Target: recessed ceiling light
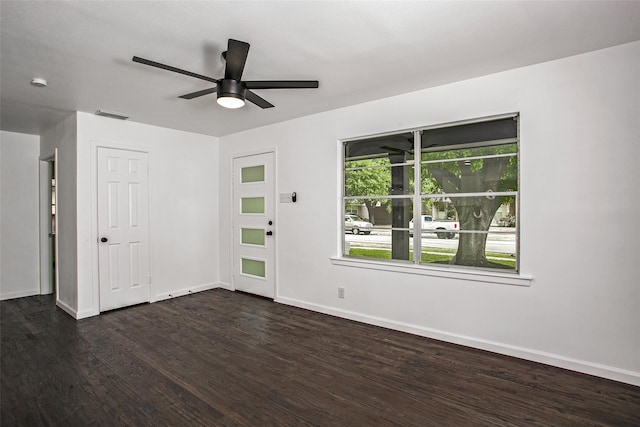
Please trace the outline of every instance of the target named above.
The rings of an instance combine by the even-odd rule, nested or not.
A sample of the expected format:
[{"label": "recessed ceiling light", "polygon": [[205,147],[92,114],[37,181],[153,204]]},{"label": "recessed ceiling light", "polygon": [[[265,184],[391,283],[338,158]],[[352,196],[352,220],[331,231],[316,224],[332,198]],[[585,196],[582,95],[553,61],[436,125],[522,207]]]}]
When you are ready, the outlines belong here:
[{"label": "recessed ceiling light", "polygon": [[33,78],[30,83],[32,85],[38,87],[46,87],[47,85],[47,83],[45,79],[39,78]]}]

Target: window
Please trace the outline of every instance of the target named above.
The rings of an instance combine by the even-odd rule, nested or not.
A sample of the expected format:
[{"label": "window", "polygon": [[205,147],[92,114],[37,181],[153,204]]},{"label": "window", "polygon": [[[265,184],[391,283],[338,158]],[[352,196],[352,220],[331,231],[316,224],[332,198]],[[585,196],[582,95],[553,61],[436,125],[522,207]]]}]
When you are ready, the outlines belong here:
[{"label": "window", "polygon": [[343,256],[387,260],[391,262],[513,271],[518,271],[518,215],[518,115],[503,116],[344,141],[343,210],[345,221],[343,232]]}]

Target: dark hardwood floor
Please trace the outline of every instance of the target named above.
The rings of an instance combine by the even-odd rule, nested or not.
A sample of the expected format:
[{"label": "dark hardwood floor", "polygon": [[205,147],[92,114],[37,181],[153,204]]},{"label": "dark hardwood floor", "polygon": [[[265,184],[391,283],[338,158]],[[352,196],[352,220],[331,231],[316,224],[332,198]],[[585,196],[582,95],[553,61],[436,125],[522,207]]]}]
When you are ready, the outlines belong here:
[{"label": "dark hardwood floor", "polygon": [[162,302],[110,312],[77,322],[54,306],[52,296],[32,297],[1,302],[1,371],[0,406],[2,426],[90,426],[94,425],[177,426],[217,425],[350,426],[400,425],[404,426],[537,425],[570,426],[640,426],[640,388],[616,382],[289,307],[244,294],[214,290]]}]

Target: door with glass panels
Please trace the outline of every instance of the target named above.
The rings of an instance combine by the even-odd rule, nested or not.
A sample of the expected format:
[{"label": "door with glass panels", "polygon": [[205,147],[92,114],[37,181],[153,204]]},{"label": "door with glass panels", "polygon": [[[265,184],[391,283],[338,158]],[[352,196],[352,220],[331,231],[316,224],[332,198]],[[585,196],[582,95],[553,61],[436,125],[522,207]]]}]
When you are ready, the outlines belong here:
[{"label": "door with glass panels", "polygon": [[271,298],[275,298],[275,208],[274,204],[275,192],[273,164],[275,155],[271,152],[260,154],[234,158],[233,167],[233,267],[234,271],[233,278],[235,289]]}]

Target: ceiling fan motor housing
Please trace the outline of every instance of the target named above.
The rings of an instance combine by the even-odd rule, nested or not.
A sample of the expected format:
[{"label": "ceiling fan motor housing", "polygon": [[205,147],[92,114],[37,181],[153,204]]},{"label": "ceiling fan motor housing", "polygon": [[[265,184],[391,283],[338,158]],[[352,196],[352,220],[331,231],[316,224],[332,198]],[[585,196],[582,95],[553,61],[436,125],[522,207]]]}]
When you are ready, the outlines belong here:
[{"label": "ceiling fan motor housing", "polygon": [[246,87],[243,82],[239,82],[233,79],[223,79],[218,83],[217,90],[217,98],[228,97],[232,97],[244,100],[246,93]]}]

